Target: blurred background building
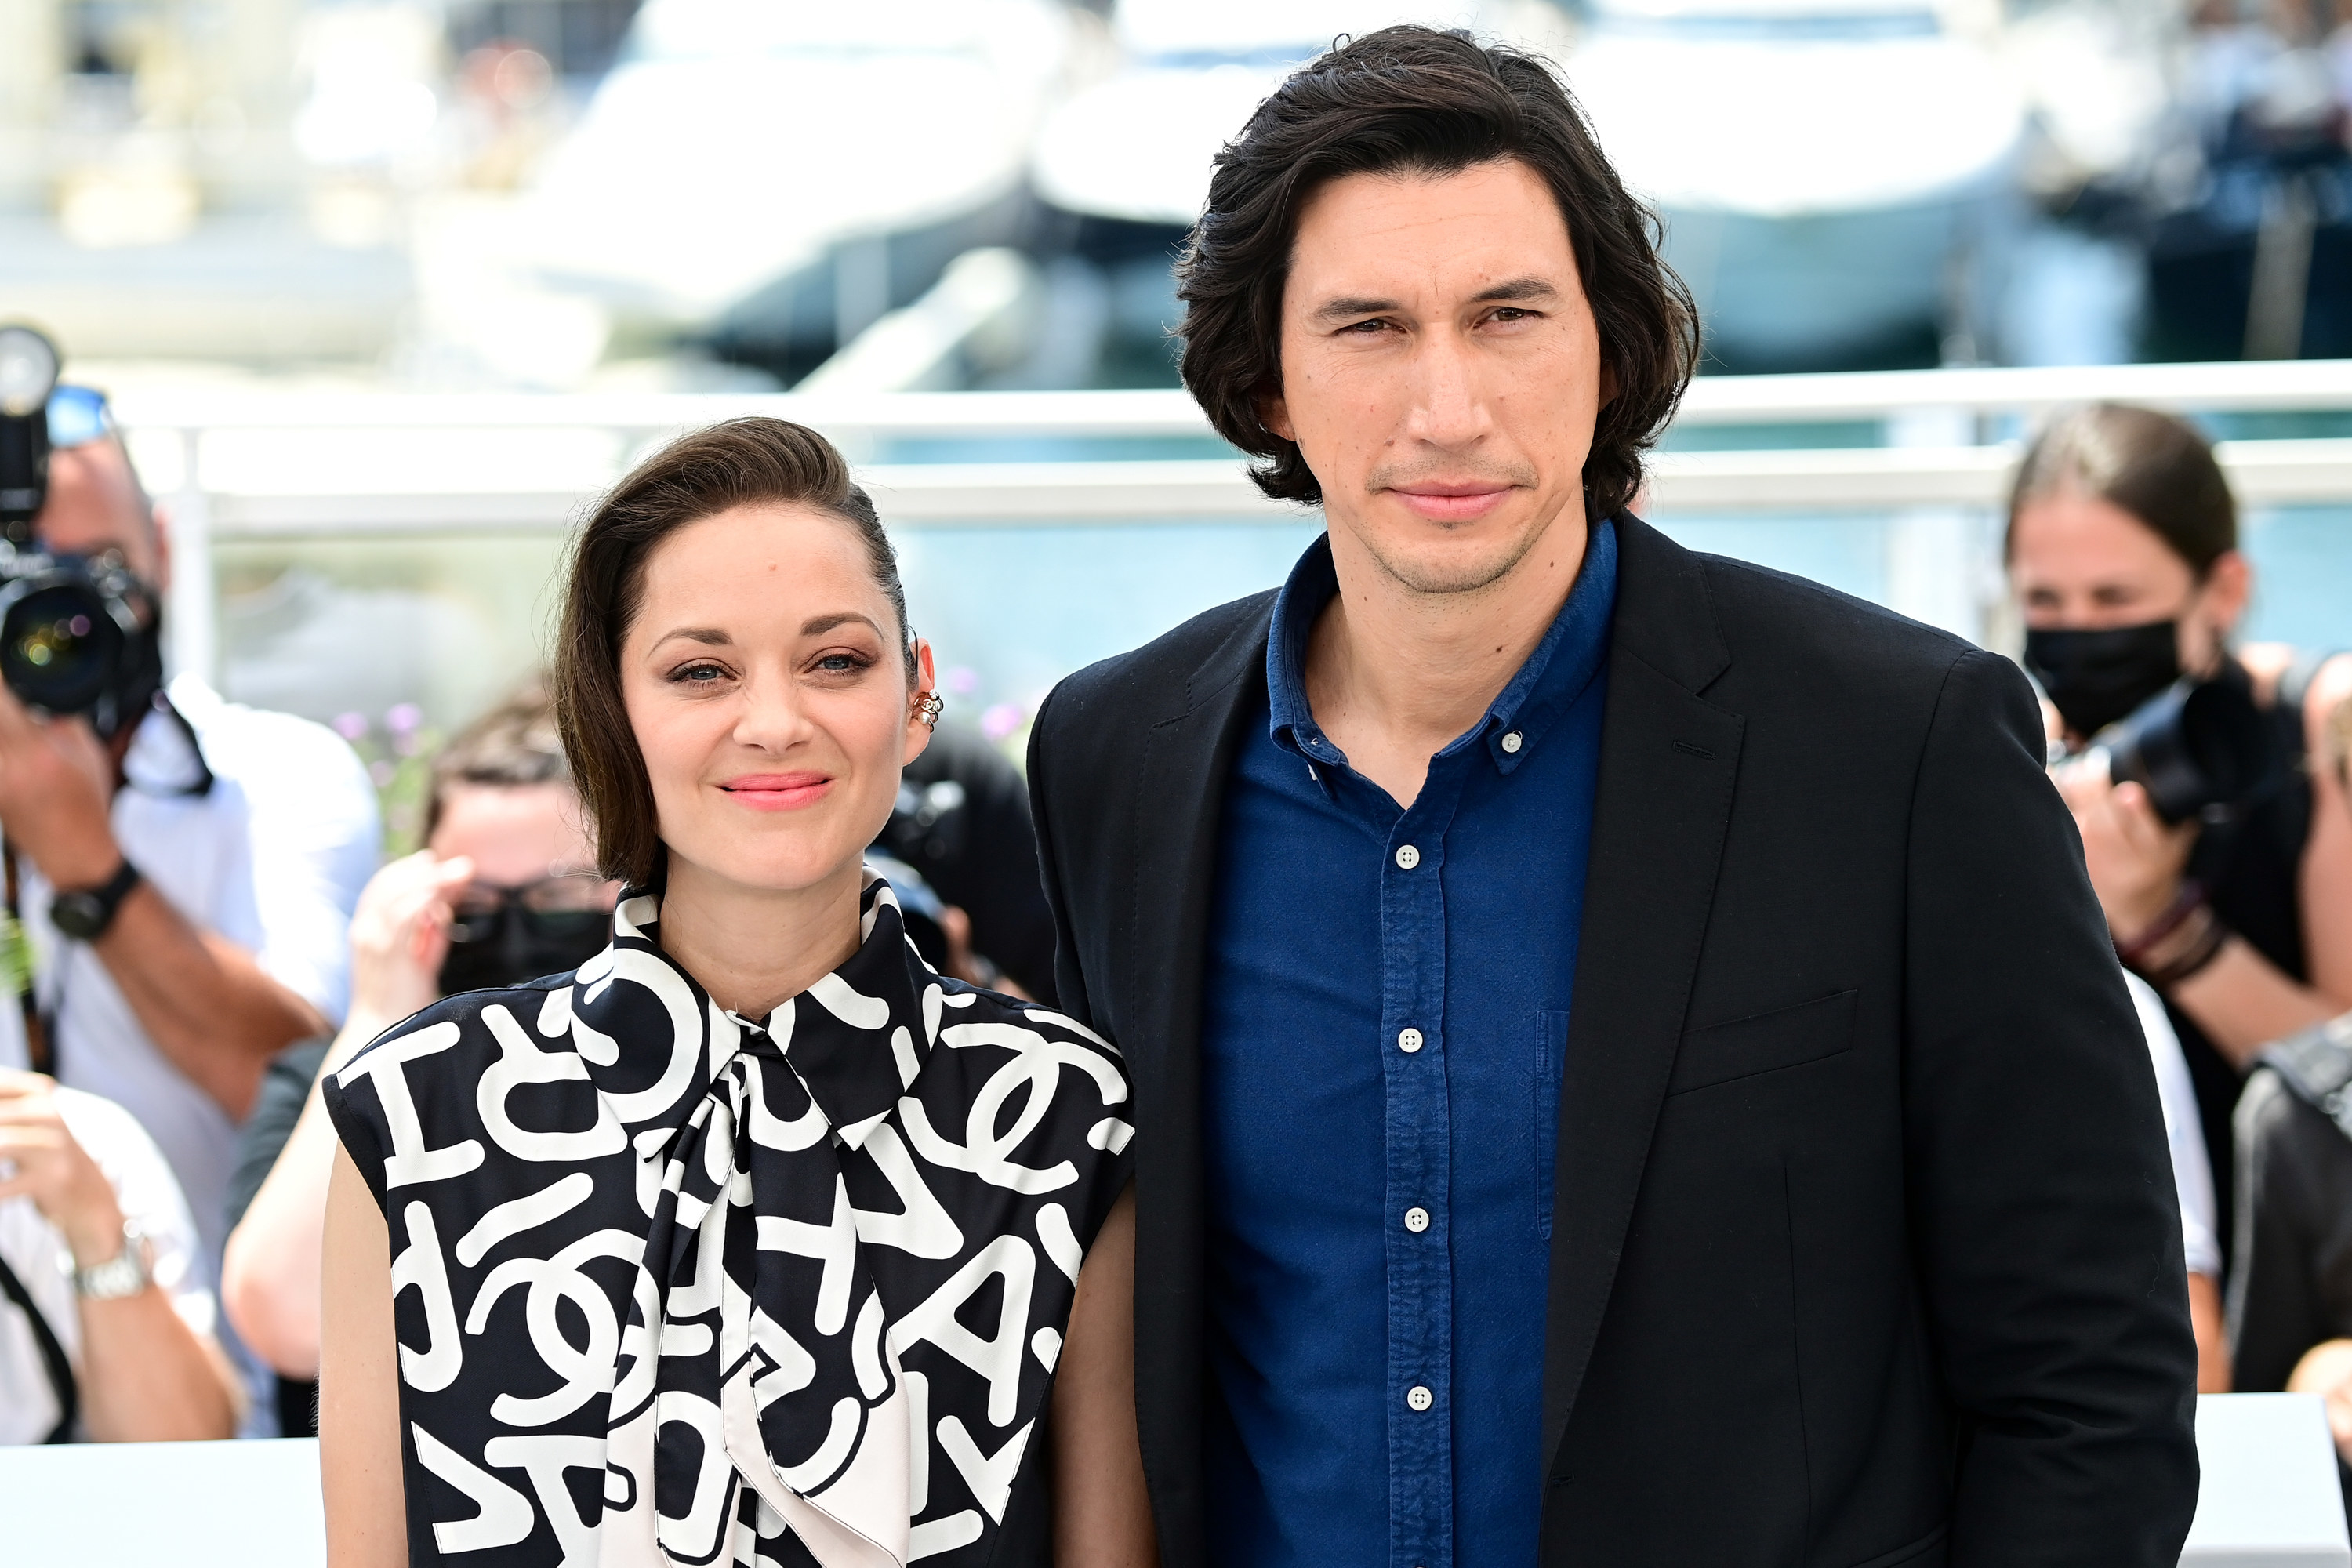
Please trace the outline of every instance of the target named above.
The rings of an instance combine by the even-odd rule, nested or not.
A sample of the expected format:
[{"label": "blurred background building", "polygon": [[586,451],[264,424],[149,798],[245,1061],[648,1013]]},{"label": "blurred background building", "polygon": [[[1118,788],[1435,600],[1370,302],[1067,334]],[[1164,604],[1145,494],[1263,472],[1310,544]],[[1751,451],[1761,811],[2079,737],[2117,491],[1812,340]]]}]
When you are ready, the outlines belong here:
[{"label": "blurred background building", "polygon": [[[181,656],[206,662],[232,695],[340,720],[393,767],[419,734],[462,721],[533,657],[563,516],[675,419],[791,390],[822,412],[906,392],[1043,394],[1173,387],[1171,261],[1205,194],[1211,156],[1280,77],[1339,35],[1407,18],[1464,25],[1558,58],[1704,307],[1709,380],[1808,373],[2352,357],[2352,0],[6,0],[0,7],[0,317],[42,324],[68,352],[70,376],[113,392],[145,469],[205,549],[209,577],[180,595]],[[1313,520],[1188,512],[1177,499],[1151,529],[1064,513],[1046,533],[1010,506],[905,530],[919,610],[970,699],[1001,732],[1069,664],[1143,639],[1192,608],[1276,580]],[[1711,546],[1758,555],[1997,639],[1982,508],[1746,515],[1732,499],[1669,521]],[[1017,465],[1217,461],[1229,455],[1171,403],[1129,418],[1061,401],[1054,416],[863,422],[861,458],[894,469]],[[2025,415],[1963,400],[1913,408],[1685,421],[1668,445],[1686,451],[1997,447]],[[2216,414],[2222,436],[2345,437],[2347,416],[2323,397],[2315,409]],[[467,417],[454,399],[554,394],[573,413]],[[2352,554],[2327,544],[2299,570],[2315,603],[2352,581]],[[2309,508],[2280,516],[2271,546],[2336,529]],[[2317,637],[2274,602],[2263,630]],[[717,401],[614,405],[668,394]]]}]

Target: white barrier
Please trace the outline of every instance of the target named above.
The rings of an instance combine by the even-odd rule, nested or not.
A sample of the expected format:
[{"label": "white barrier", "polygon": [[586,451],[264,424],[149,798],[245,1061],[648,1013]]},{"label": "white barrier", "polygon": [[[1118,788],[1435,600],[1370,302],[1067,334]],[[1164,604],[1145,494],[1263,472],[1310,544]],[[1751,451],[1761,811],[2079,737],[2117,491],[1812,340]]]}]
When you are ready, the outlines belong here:
[{"label": "white barrier", "polygon": [[[11,1568],[79,1568],[97,1563],[156,1563],[181,1568],[319,1568],[325,1559],[315,1441],[85,1446],[0,1449],[0,1559]],[[2302,1394],[2208,1395],[2199,1401],[2198,1437],[2204,1483],[2180,1568],[2345,1568],[2352,1563],[2332,1447],[2318,1399]]]},{"label": "white barrier", "polygon": [[[211,544],[238,539],[559,532],[644,449],[671,433],[749,413],[789,417],[825,431],[857,460],[891,521],[923,526],[1298,520],[1300,510],[1265,500],[1230,457],[1096,460],[1087,442],[1209,442],[1201,411],[1182,391],[717,395],[135,394],[117,407],[152,487],[169,495],[177,567],[170,618],[176,667],[210,670],[216,653]],[[1655,456],[1647,508],[1659,516],[1855,511],[1906,514],[1900,533],[1919,535],[1940,592],[1896,593],[1896,607],[1976,636],[1977,605],[1950,584],[1986,574],[1981,549],[1955,510],[1996,506],[2015,453],[1988,439],[1997,423],[2099,398],[2233,414],[2352,410],[2352,360],[1701,378],[1689,389],[1675,428],[1883,422],[1891,445],[1664,452]],[[2352,500],[2352,438],[2225,442],[2220,456],[2249,506]],[[905,443],[1064,443],[1074,461],[887,461]]]}]

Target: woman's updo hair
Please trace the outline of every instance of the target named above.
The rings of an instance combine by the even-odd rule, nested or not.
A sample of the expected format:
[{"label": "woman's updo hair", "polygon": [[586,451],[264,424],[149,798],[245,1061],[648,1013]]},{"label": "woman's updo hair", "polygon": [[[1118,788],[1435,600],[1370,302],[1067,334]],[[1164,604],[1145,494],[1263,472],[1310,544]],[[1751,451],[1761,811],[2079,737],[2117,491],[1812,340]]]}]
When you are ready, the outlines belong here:
[{"label": "woman's updo hair", "polygon": [[909,683],[917,668],[897,557],[868,495],[854,482],[842,454],[818,432],[778,418],[755,416],[730,420],[680,437],[644,460],[601,500],[571,544],[561,617],[549,683],[564,752],[593,826],[602,873],[633,887],[647,886],[658,868],[661,850],[653,794],[622,697],[618,653],[642,599],[646,562],[656,543],[680,527],[742,506],[802,505],[834,515],[856,532],[866,550],[871,575],[892,606]]},{"label": "woman's updo hair", "polygon": [[2026,503],[2071,489],[2109,502],[2149,528],[2201,580],[2221,556],[2237,548],[2237,511],[2233,496],[2208,442],[2193,426],[2177,416],[2129,405],[2098,404],[2065,413],[2043,429],[2030,446],[2016,473],[2010,498],[2005,556],[2014,554],[2016,517]]}]

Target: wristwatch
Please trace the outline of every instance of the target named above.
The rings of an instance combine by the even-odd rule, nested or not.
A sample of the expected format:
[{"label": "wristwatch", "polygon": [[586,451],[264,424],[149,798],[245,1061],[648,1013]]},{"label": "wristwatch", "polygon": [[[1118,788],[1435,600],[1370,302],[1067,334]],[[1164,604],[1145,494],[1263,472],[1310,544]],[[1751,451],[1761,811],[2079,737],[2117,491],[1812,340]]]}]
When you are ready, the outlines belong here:
[{"label": "wristwatch", "polygon": [[141,879],[141,872],[126,858],[109,881],[97,888],[58,891],[51,900],[50,921],[66,936],[87,942],[98,940],[112,923],[123,900]]},{"label": "wristwatch", "polygon": [[152,1280],[152,1246],[134,1220],[123,1222],[124,1247],[115,1258],[88,1268],[74,1268],[70,1252],[60,1255],[61,1267],[71,1279],[78,1296],[87,1300],[105,1300],[133,1297],[145,1290]]}]

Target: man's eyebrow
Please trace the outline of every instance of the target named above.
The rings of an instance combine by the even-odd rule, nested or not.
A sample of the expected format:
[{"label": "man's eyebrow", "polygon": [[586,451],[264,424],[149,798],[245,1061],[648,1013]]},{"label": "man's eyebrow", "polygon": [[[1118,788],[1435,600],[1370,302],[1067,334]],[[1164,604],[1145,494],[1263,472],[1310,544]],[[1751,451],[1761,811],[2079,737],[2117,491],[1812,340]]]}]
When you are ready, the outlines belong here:
[{"label": "man's eyebrow", "polygon": [[[1558,286],[1542,278],[1530,276],[1506,280],[1487,287],[1473,297],[1472,303],[1499,303],[1552,301],[1561,297]],[[1341,296],[1326,301],[1310,312],[1310,321],[1342,321],[1394,311],[1400,308],[1395,300],[1372,297]]]},{"label": "man's eyebrow", "polygon": [[1498,283],[1480,291],[1472,302],[1518,302],[1556,300],[1560,296],[1556,285],[1546,279],[1536,277],[1525,277]]},{"label": "man's eyebrow", "polygon": [[1337,321],[1353,319],[1392,311],[1398,309],[1396,301],[1374,298],[1342,296],[1325,301],[1312,311],[1309,319],[1315,321]]},{"label": "man's eyebrow", "polygon": [[847,624],[863,624],[880,636],[880,628],[866,616],[853,612],[843,612],[812,618],[804,622],[801,629],[803,637],[816,637]]}]

